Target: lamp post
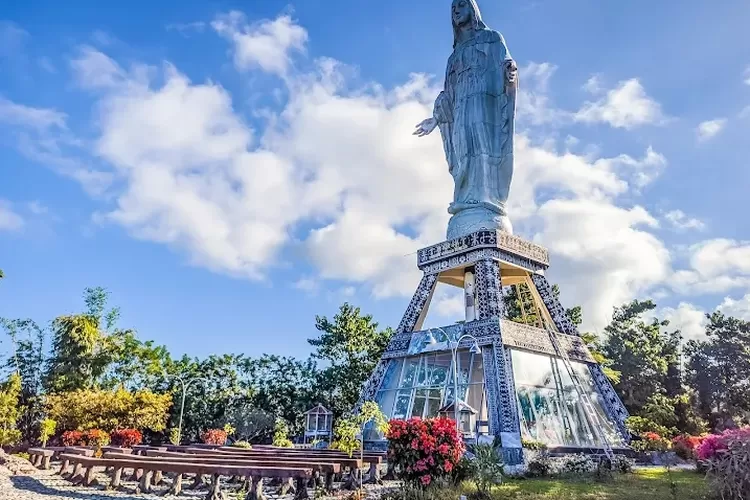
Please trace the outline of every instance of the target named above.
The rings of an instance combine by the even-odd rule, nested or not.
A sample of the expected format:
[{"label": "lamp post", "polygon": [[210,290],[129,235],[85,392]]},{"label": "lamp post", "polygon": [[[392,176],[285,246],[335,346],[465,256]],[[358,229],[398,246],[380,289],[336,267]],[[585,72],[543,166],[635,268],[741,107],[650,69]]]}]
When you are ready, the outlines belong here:
[{"label": "lamp post", "polygon": [[194,382],[205,382],[205,379],[201,377],[190,378],[186,380],[180,375],[174,377],[180,382],[182,389],[181,407],[180,411],[178,427],[178,446],[181,442],[181,437],[183,418],[184,408],[186,395],[186,391],[190,386]]},{"label": "lamp post", "polygon": [[[477,338],[469,334],[463,334],[454,342],[450,342],[450,337],[441,327],[434,327],[438,330],[443,333],[448,340],[448,343],[452,353],[454,400],[454,418],[457,428],[460,433],[459,410],[458,385],[457,359],[457,351],[462,340],[467,339],[473,339],[473,343],[469,351],[472,354],[476,355],[481,354],[481,350],[479,347]],[[426,345],[435,345],[437,342],[432,333],[432,329],[428,329],[428,336],[425,342]]]},{"label": "lamp post", "polygon": [[[469,351],[472,354],[481,354],[481,350],[478,345],[478,340],[473,336],[469,334],[465,334],[458,338],[456,342],[451,344],[453,363],[454,399],[454,417],[458,431],[461,432],[461,429],[459,419],[459,406],[458,389],[457,354],[458,348],[462,340],[466,338],[472,339],[474,341]],[[468,377],[472,377],[470,373]]]}]

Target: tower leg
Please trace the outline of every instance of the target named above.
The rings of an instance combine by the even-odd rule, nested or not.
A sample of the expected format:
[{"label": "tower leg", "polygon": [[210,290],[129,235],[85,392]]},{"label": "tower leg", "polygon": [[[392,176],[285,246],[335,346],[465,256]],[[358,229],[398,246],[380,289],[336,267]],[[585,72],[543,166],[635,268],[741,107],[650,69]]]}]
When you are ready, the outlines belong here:
[{"label": "tower leg", "polygon": [[[628,440],[629,432],[625,425],[625,421],[629,417],[629,413],[616,393],[611,383],[598,364],[589,364],[588,368],[603,407],[608,416],[617,426],[623,438]],[[532,281],[558,330],[562,333],[570,335],[580,336],[577,328],[565,314],[565,309],[552,293],[552,288],[545,276],[537,273],[531,275]]]},{"label": "tower leg", "polygon": [[503,458],[506,465],[511,466],[522,465],[523,459],[519,415],[517,409],[515,388],[512,381],[512,368],[502,341],[502,333],[500,329],[500,320],[503,310],[499,261],[487,259],[478,261],[476,267],[477,319],[497,318],[497,335],[493,344],[482,349],[485,383],[491,432],[501,440]]}]

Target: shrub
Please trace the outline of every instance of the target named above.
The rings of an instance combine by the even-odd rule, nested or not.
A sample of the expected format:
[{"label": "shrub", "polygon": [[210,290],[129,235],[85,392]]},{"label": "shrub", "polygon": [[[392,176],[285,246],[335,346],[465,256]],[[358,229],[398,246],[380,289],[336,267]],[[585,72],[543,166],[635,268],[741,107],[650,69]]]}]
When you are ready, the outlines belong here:
[{"label": "shrub", "polygon": [[493,485],[502,483],[503,467],[502,459],[498,454],[494,445],[490,444],[477,444],[472,449],[475,458],[471,461],[473,479],[476,485],[478,495],[483,498],[490,498],[491,489]]},{"label": "shrub", "polygon": [[141,444],[143,440],[143,437],[141,432],[135,429],[123,429],[114,431],[111,435],[112,445],[128,448]]},{"label": "shrub", "polygon": [[379,433],[383,434],[387,433],[389,425],[386,417],[379,408],[378,404],[372,401],[367,401],[362,405],[357,414],[342,419],[338,421],[334,430],[334,441],[331,446],[332,449],[336,449],[346,453],[351,457],[354,451],[360,450],[362,446],[362,436],[368,424],[372,424]]},{"label": "shrub", "polygon": [[22,436],[21,432],[17,429],[17,421],[19,417],[21,409],[19,403],[22,388],[20,375],[12,374],[5,383],[0,384],[0,446],[11,446],[16,444],[21,440]]},{"label": "shrub", "polygon": [[697,458],[704,461],[713,459],[721,452],[727,450],[728,446],[728,440],[737,437],[750,437],[750,427],[747,427],[739,429],[734,429],[725,431],[721,434],[715,434],[704,437],[700,445],[696,450]]},{"label": "shrub", "polygon": [[27,461],[29,461],[32,459],[31,458],[29,454],[30,453],[24,452],[13,453],[14,456],[18,457]]},{"label": "shrub", "polygon": [[62,434],[61,439],[64,446],[81,446],[85,445],[84,434],[79,431],[67,431]]},{"label": "shrub", "polygon": [[623,455],[615,455],[612,461],[612,470],[621,474],[629,474],[633,472],[634,464],[633,460]]},{"label": "shrub", "polygon": [[245,441],[236,441],[238,442],[234,442],[231,446],[233,447],[245,449],[252,449],[252,446],[249,442]]},{"label": "shrub", "polygon": [[289,430],[286,422],[282,419],[277,419],[274,428],[273,443],[272,441],[273,446],[283,448],[293,448],[294,446],[291,440],[289,440],[288,435]]},{"label": "shrub", "polygon": [[537,451],[548,448],[545,443],[538,441],[522,439],[522,448],[533,451]]},{"label": "shrub", "polygon": [[101,429],[108,432],[123,428],[148,429],[159,433],[165,429],[170,408],[172,404],[172,396],[168,394],[156,394],[147,390],[134,392],[119,389],[114,391],[94,390],[82,390],[48,395],[45,399],[49,417],[55,419],[61,428],[78,430]]},{"label": "shrub", "polygon": [[675,437],[672,441],[672,448],[678,457],[684,460],[695,460],[697,457],[696,451],[701,444],[704,438],[697,436],[681,435]]},{"label": "shrub", "polygon": [[168,433],[168,438],[170,443],[176,446],[178,446],[180,443],[181,438],[180,434],[180,430],[177,428],[171,428]]},{"label": "shrub", "polygon": [[640,436],[641,440],[636,440],[631,443],[631,447],[636,451],[641,452],[667,452],[671,447],[671,441],[656,432],[645,432]]},{"label": "shrub", "polygon": [[553,471],[553,465],[548,452],[544,449],[538,451],[525,454],[526,456],[526,474],[528,477],[537,478],[549,476]]},{"label": "shrub", "polygon": [[220,429],[209,429],[201,434],[201,440],[204,444],[219,445],[223,446],[226,442],[227,438],[227,434],[224,430]]},{"label": "shrub", "polygon": [[728,500],[750,500],[750,447],[750,427],[723,433],[721,443],[723,449],[717,449],[712,457],[707,460],[708,474],[712,488],[717,497]]},{"label": "shrub", "polygon": [[455,421],[445,418],[426,419],[416,419],[391,421],[386,437],[389,443],[388,454],[389,460],[393,462],[400,479],[413,486],[425,487],[446,482],[461,458],[465,449],[462,437],[458,433]]},{"label": "shrub", "polygon": [[94,447],[98,449],[109,444],[111,440],[109,433],[99,429],[92,429],[84,433],[83,438],[87,446]]},{"label": "shrub", "polygon": [[42,444],[42,447],[46,447],[47,441],[56,433],[57,423],[54,419],[46,418],[40,422],[40,440]]},{"label": "shrub", "polygon": [[597,469],[597,465],[593,459],[589,456],[581,454],[574,455],[567,455],[560,460],[560,473],[573,476],[581,476],[594,473]]}]

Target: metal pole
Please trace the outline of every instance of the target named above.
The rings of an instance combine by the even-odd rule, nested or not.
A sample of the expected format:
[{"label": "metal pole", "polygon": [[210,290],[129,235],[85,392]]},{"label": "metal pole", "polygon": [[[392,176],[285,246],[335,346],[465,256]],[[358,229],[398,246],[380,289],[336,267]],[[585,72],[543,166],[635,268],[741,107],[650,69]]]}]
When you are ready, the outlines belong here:
[{"label": "metal pole", "polygon": [[457,368],[457,352],[460,340],[456,342],[455,347],[452,347],[453,360],[454,384],[454,418],[456,425],[458,431],[460,432],[459,418],[458,409],[458,390],[457,375],[458,377]]},{"label": "metal pole", "polygon": [[178,426],[178,439],[176,444],[179,446],[181,443],[181,437],[183,418],[184,408],[186,393],[186,386],[184,382],[180,376],[178,379],[181,382],[182,390],[181,407]]}]

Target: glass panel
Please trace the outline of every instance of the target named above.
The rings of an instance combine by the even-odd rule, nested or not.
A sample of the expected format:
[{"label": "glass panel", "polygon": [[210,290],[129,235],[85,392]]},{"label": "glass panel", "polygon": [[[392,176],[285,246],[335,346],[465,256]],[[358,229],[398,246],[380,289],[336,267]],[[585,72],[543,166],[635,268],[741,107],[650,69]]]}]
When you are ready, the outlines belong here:
[{"label": "glass panel", "polygon": [[424,389],[418,389],[415,394],[413,408],[411,414],[412,417],[417,417],[422,418],[425,412],[425,408],[427,401],[427,395],[428,391]]},{"label": "glass panel", "polygon": [[523,438],[541,441],[551,446],[561,446],[588,447],[601,446],[598,425],[612,445],[622,445],[622,439],[602,407],[587,365],[582,363],[570,362],[581,384],[581,389],[590,399],[596,415],[588,415],[584,409],[579,392],[575,385],[562,360],[548,356],[513,350],[512,358]]},{"label": "glass panel", "polygon": [[403,371],[402,379],[400,385],[401,388],[410,388],[415,385],[416,377],[420,362],[420,358],[413,358],[405,361],[405,365]]},{"label": "glass panel", "polygon": [[408,414],[412,391],[398,390],[392,418],[397,419],[404,419],[408,418]]},{"label": "glass panel", "polygon": [[399,379],[403,365],[403,360],[392,360],[389,364],[388,368],[384,377],[384,379],[380,389],[383,390],[396,389],[398,386]]}]

